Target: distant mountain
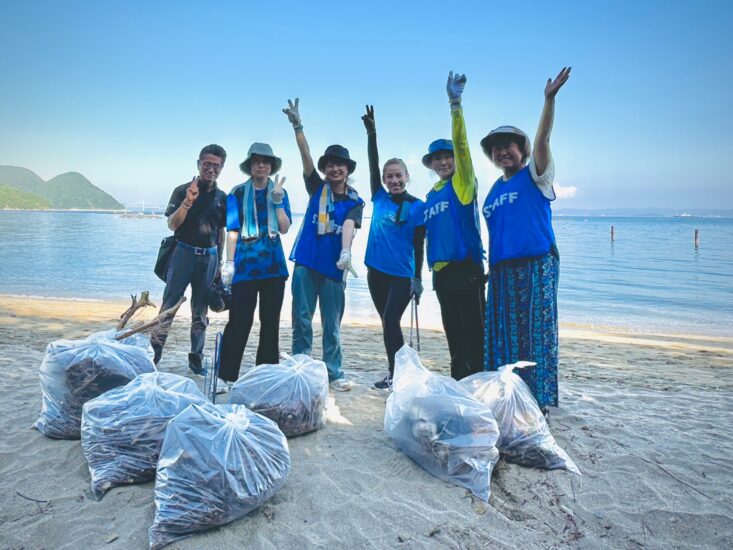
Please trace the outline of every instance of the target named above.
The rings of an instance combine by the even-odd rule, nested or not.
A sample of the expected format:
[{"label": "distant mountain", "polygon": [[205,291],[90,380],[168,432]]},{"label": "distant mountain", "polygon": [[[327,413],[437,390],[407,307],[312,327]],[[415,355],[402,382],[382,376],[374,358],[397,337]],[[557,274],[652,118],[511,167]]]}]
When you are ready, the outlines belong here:
[{"label": "distant mountain", "polygon": [[50,208],[49,202],[35,194],[22,192],[15,188],[5,185],[0,185],[0,209],[46,209]]},{"label": "distant mountain", "polygon": [[[125,207],[110,195],[92,184],[88,179],[78,172],[70,172],[59,175],[46,182],[33,172],[25,168],[9,166],[0,166],[0,187],[3,191],[0,208],[11,209],[70,209],[103,210],[121,210]],[[32,197],[41,202],[32,202]],[[12,193],[9,189],[13,189],[19,193]]]},{"label": "distant mountain", "polygon": [[48,181],[45,188],[46,196],[53,208],[64,209],[124,209],[124,206],[117,201],[110,195],[92,184],[88,179],[78,172],[69,172],[57,176]]}]

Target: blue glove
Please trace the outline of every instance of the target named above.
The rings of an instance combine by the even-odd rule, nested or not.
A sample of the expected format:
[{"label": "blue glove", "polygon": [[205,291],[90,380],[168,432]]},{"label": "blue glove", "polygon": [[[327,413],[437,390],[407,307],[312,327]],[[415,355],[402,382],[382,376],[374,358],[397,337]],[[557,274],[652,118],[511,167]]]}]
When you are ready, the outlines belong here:
[{"label": "blue glove", "polygon": [[452,71],[450,71],[446,86],[447,93],[450,101],[455,102],[460,101],[466,82],[466,75],[457,73],[454,75]]}]

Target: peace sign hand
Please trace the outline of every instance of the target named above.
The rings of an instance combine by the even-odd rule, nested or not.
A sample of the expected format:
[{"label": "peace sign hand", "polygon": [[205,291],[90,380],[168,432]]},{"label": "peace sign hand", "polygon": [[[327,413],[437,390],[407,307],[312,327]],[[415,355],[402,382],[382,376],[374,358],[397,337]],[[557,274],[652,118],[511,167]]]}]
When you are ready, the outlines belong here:
[{"label": "peace sign hand", "polygon": [[376,129],[373,105],[366,105],[366,114],[361,117],[366,129],[368,135],[376,132]]},{"label": "peace sign hand", "polygon": [[295,98],[295,102],[289,99],[288,102],[288,107],[284,108],[283,111],[287,116],[290,123],[295,127],[302,126],[301,118],[299,112],[299,98]]},{"label": "peace sign hand", "polygon": [[189,186],[186,190],[186,196],[183,202],[183,204],[186,208],[190,208],[198,197],[199,193],[198,183],[199,177],[197,176],[192,179],[192,180]]},{"label": "peace sign hand", "polygon": [[274,186],[271,193],[272,204],[279,205],[283,203],[285,193],[282,188],[286,180],[286,177],[280,177],[280,175],[275,175]]},{"label": "peace sign hand", "polygon": [[571,67],[563,67],[554,80],[548,78],[547,81],[544,92],[546,99],[554,99],[557,93],[560,89],[567,81],[570,75]]}]

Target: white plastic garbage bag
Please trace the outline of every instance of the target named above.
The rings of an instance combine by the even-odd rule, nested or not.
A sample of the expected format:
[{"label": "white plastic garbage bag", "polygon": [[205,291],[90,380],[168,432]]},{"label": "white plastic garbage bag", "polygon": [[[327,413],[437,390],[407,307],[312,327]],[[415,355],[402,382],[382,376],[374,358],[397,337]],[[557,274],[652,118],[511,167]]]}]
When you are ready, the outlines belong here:
[{"label": "white plastic garbage bag", "polygon": [[191,405],[170,422],[166,431],[157,470],[155,489],[155,520],[149,531],[150,548],[157,549],[199,531],[228,523],[250,512],[271,498],[284,484],[291,466],[287,439],[274,422],[239,405]]},{"label": "white plastic garbage bag", "polygon": [[83,340],[60,340],[49,343],[39,371],[42,393],[42,409],[40,417],[33,426],[48,437],[58,439],[79,439],[83,404],[109,390],[127,384],[140,374],[155,371],[152,352],[146,337],[137,335],[121,341],[114,340],[115,330],[96,333]]},{"label": "white plastic garbage bag", "polygon": [[325,412],[328,396],[328,373],[325,363],[305,355],[299,354],[292,357],[286,357],[280,364],[263,364],[249,370],[231,387],[229,403],[240,404],[275,421],[287,437],[305,434],[322,428],[325,424]]},{"label": "white plastic garbage bag", "polygon": [[490,480],[493,469],[499,458],[496,442],[499,435],[499,430],[489,407],[475,399],[457,382],[451,378],[431,373],[422,365],[416,351],[404,345],[396,354],[392,392],[387,401],[384,424],[386,433],[394,440],[398,448],[430,473],[440,478],[467,488],[478,498],[488,502],[490,491]]},{"label": "white plastic garbage bag", "polygon": [[579,475],[581,473],[573,461],[557,443],[551,433],[548,425],[529,387],[512,369],[535,365],[529,362],[519,362],[504,366],[495,371],[481,372],[462,379],[460,383],[476,398],[490,407],[499,426],[500,434],[498,445],[501,454],[507,461],[526,466],[547,469],[564,469]]},{"label": "white plastic garbage bag", "polygon": [[203,404],[208,402],[193,380],[171,373],[155,372],[140,375],[127,385],[113,389],[84,404],[81,427],[81,445],[90,470],[92,491],[97,499],[101,499],[105,492],[114,486],[151,481],[154,477],[167,423],[191,404]]}]

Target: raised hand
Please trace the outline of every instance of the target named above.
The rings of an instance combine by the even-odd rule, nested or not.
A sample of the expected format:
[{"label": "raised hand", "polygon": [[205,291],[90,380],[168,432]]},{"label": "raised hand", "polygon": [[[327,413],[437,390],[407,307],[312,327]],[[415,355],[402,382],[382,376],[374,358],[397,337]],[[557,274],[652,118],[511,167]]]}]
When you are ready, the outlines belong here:
[{"label": "raised hand", "polygon": [[280,175],[275,175],[274,186],[271,195],[272,203],[276,205],[282,204],[284,197],[284,192],[282,188],[286,180],[286,177],[280,177]]},{"label": "raised hand", "polygon": [[547,99],[553,99],[562,86],[566,83],[570,75],[571,67],[563,67],[554,80],[548,78],[544,91],[545,97]]},{"label": "raised hand", "polygon": [[199,193],[198,183],[199,177],[197,176],[192,179],[190,186],[186,190],[186,197],[182,204],[187,208],[190,208],[198,197]]},{"label": "raised hand", "polygon": [[287,116],[290,123],[295,127],[302,126],[301,118],[299,112],[299,98],[295,98],[295,102],[289,99],[288,102],[288,107],[284,108],[283,111]]},{"label": "raised hand", "polygon": [[368,135],[376,132],[376,129],[373,105],[366,105],[366,114],[361,117],[366,129]]},{"label": "raised hand", "polygon": [[447,93],[451,101],[456,101],[460,100],[466,84],[466,75],[458,73],[455,74],[450,70],[446,86]]}]

